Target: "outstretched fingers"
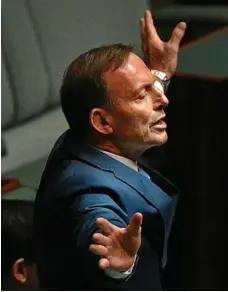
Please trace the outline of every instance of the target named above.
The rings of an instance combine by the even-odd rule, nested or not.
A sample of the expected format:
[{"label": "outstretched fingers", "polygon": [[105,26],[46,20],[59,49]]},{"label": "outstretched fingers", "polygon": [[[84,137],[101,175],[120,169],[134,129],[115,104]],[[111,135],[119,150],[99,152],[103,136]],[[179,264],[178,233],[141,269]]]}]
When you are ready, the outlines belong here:
[{"label": "outstretched fingers", "polygon": [[106,255],[107,257],[107,248],[101,245],[95,244],[91,244],[89,247],[90,252],[92,252],[94,254],[105,257]]},{"label": "outstretched fingers", "polygon": [[128,231],[129,235],[133,236],[137,236],[141,233],[141,229],[143,217],[144,216],[140,213],[135,213],[131,218],[128,226],[127,227],[127,233]]},{"label": "outstretched fingers", "polygon": [[177,51],[179,48],[180,43],[184,36],[187,26],[185,22],[181,22],[177,24],[173,31],[170,39],[169,42]]},{"label": "outstretched fingers", "polygon": [[146,53],[147,48],[146,41],[147,41],[146,38],[145,24],[145,20],[146,19],[142,18],[140,20],[140,29],[141,35],[140,33],[141,37],[141,50],[144,52],[142,53]]},{"label": "outstretched fingers", "polygon": [[93,238],[94,243],[105,246],[106,247],[111,245],[111,239],[106,236],[102,235],[104,234],[99,233],[95,233],[92,238]]},{"label": "outstretched fingers", "polygon": [[96,222],[98,226],[101,230],[104,235],[108,235],[107,236],[112,234],[112,232],[115,232],[118,227],[114,225],[104,218],[98,218],[96,221]]},{"label": "outstretched fingers", "polygon": [[148,39],[148,41],[156,43],[160,43],[161,41],[161,40],[158,35],[158,34],[154,25],[153,19],[150,11],[148,10],[146,10],[144,15],[145,25],[145,29],[144,29],[147,35]]},{"label": "outstretched fingers", "polygon": [[103,258],[99,260],[99,265],[100,269],[104,270],[105,269],[109,268],[110,266],[109,260],[105,258]]}]

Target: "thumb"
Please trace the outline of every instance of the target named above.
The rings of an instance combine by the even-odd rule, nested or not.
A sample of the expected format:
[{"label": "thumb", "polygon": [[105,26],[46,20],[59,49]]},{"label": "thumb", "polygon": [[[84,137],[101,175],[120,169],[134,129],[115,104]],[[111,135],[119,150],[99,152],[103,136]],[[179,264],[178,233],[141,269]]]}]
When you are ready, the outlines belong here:
[{"label": "thumb", "polygon": [[135,213],[131,218],[128,226],[127,227],[127,231],[129,235],[134,236],[138,236],[141,232],[141,224],[142,226],[143,215],[140,213]]}]

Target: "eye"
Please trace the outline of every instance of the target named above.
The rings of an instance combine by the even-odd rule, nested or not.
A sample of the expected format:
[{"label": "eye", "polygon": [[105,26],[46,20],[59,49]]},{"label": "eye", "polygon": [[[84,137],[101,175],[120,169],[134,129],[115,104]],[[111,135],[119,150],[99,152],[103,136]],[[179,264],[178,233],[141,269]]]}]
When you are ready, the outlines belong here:
[{"label": "eye", "polygon": [[142,100],[146,98],[147,96],[147,91],[144,91],[143,93],[139,95],[137,99],[140,100]]}]

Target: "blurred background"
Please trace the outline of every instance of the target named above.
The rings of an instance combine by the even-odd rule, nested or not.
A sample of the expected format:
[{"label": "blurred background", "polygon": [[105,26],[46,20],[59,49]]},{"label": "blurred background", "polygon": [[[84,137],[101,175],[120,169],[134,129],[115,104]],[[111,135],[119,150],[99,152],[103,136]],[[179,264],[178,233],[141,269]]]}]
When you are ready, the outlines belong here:
[{"label": "blurred background", "polygon": [[151,9],[159,34],[167,41],[174,26],[180,21],[186,21],[188,26],[186,35],[182,43],[177,72],[173,78],[168,93],[170,104],[167,109],[169,141],[166,145],[147,151],[142,158],[143,162],[159,170],[177,185],[181,194],[171,236],[169,251],[169,259],[164,277],[164,289],[169,290],[227,290],[228,263],[227,250],[227,218],[226,214],[227,204],[227,141],[228,75],[228,11],[227,0],[175,0],[95,0],[2,0],[2,80],[1,122],[2,134],[1,138],[2,168],[2,199],[14,199],[33,200],[48,155],[57,138],[67,127],[59,105],[59,90],[63,74],[68,64],[81,53],[94,47],[119,42],[134,45],[136,52],[141,56],[139,20],[146,9]]}]

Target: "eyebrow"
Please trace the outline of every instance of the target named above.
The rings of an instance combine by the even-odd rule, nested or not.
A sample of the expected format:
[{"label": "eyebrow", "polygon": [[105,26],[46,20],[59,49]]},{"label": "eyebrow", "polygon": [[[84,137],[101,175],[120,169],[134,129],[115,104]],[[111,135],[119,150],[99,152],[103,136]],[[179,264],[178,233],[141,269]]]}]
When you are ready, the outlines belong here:
[{"label": "eyebrow", "polygon": [[152,85],[154,82],[150,83],[152,82],[148,83],[149,82],[142,84],[140,87],[133,91],[133,95],[136,96],[142,91],[142,89],[146,88]]}]

